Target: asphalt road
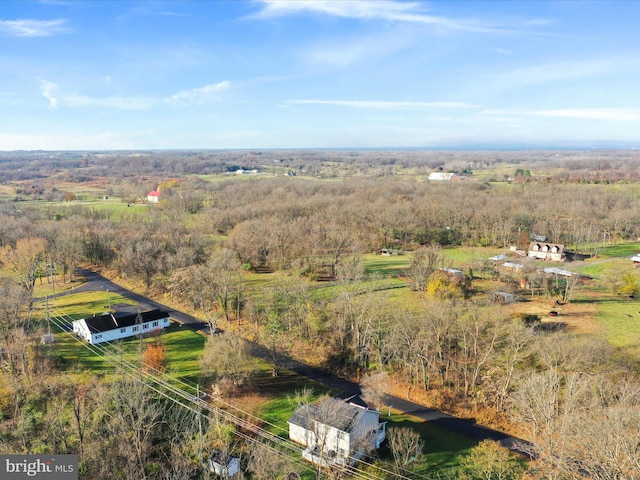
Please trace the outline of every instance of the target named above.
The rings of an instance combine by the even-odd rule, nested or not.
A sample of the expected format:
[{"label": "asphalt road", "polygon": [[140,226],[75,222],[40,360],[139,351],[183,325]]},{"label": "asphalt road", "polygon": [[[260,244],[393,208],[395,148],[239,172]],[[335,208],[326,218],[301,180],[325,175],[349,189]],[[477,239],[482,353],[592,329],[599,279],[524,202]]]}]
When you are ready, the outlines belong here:
[{"label": "asphalt road", "polygon": [[[501,445],[517,453],[529,457],[532,450],[530,443],[526,441],[480,425],[470,420],[455,417],[396,396],[386,395],[383,400],[385,404],[399,411],[445,428],[478,441],[488,439],[500,442]],[[172,319],[198,332],[206,335],[210,333],[208,324],[186,313],[172,309],[160,303],[129,290],[88,269],[79,269],[78,273],[87,278],[87,282],[74,290],[75,292],[86,291],[108,291],[112,294],[120,295],[137,303],[142,310],[159,309],[169,312]],[[302,363],[294,359],[281,355],[279,358],[281,366],[324,385],[334,390],[341,392],[338,396],[342,398],[347,398],[361,393],[361,389],[358,384],[330,373],[319,368]],[[254,355],[267,360],[271,358],[269,353],[265,347],[254,343],[251,351]]]}]

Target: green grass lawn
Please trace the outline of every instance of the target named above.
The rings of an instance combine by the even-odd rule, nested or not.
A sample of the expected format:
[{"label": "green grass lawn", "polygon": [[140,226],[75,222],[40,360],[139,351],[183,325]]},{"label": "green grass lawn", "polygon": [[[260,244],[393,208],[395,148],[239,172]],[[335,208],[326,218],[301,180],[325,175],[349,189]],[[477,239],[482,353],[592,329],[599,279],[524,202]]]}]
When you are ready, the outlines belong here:
[{"label": "green grass lawn", "polygon": [[[148,337],[140,339],[132,337],[108,344],[98,344],[96,349],[88,347],[88,344],[61,330],[56,327],[55,332],[54,354],[59,357],[62,365],[67,369],[80,370],[90,370],[96,373],[108,375],[114,374],[120,361],[139,366],[141,354],[144,350],[147,343],[154,342],[155,338]],[[158,338],[165,348],[166,360],[166,371],[169,378],[192,385],[197,384],[200,373],[199,360],[206,338],[186,328],[182,328],[177,324],[173,324]]]},{"label": "green grass lawn", "polygon": [[411,264],[411,255],[396,255],[386,256],[374,254],[368,254],[363,256],[365,270],[365,274],[368,275],[377,274],[384,277],[403,275],[405,271]]},{"label": "green grass lawn", "polygon": [[630,242],[628,243],[620,243],[612,245],[605,246],[601,248],[598,253],[599,256],[618,257],[630,257],[639,252],[640,252],[640,244],[636,242]]},{"label": "green grass lawn", "polygon": [[50,284],[46,278],[37,279],[34,288],[34,297],[39,298],[67,292],[80,286],[84,283],[84,279],[75,275],[73,276],[72,281],[69,281],[69,277],[67,276],[66,283],[62,283],[62,278],[59,274],[55,280],[55,285],[52,279]]},{"label": "green grass lawn", "polygon": [[[49,299],[49,305],[52,317],[70,317],[66,320],[70,319],[74,320],[101,313],[109,310],[109,304],[112,306],[123,303],[134,305],[134,303],[121,296],[105,291],[97,291],[77,293],[73,293],[69,290],[69,294],[60,296],[54,299]],[[43,320],[46,316],[46,302],[43,301],[36,305],[39,315]]]},{"label": "green grass lawn", "polygon": [[[141,339],[132,337],[101,346],[114,353],[107,355],[102,352],[99,356],[83,342],[52,324],[52,329],[55,334],[54,353],[65,368],[77,370],[90,370],[97,373],[110,374],[116,370],[118,361],[124,361],[136,364],[140,363],[140,352],[144,350],[145,344],[156,339],[148,337]],[[200,372],[198,361],[205,343],[205,338],[189,329],[174,323],[158,338],[166,348],[167,373],[170,377],[183,382],[197,383]],[[101,313],[108,310],[108,301],[113,305],[124,303],[134,304],[123,297],[105,292],[85,292],[76,294],[65,295],[49,301],[51,317],[66,322]],[[36,308],[36,316],[44,320],[46,316],[46,304],[42,301]]]},{"label": "green grass lawn", "polygon": [[505,253],[504,249],[477,247],[456,247],[454,248],[443,248],[441,252],[444,258],[453,262],[453,268],[461,269],[466,271],[468,267],[479,264],[480,265],[486,261],[489,258],[496,255]]},{"label": "green grass lawn", "polygon": [[170,377],[191,384],[197,383],[200,375],[200,370],[199,361],[206,341],[205,337],[175,323],[164,332],[160,338],[162,345],[166,348],[167,372]]},{"label": "green grass lawn", "polygon": [[[390,417],[385,416],[380,419],[388,421],[387,430],[391,428],[410,428],[418,433],[424,443],[424,457],[414,464],[412,472],[429,477],[439,473],[447,473],[458,468],[461,459],[469,453],[470,449],[477,445],[477,442],[431,423],[422,421],[413,417],[398,414],[393,412]],[[379,453],[382,460],[392,464],[393,458],[387,443],[384,443]]]},{"label": "green grass lawn", "polygon": [[584,275],[588,276],[595,279],[600,279],[610,271],[611,267],[611,261],[609,260],[605,261],[601,259],[589,259],[579,265],[575,270],[579,272]]},{"label": "green grass lawn", "polygon": [[604,325],[606,338],[613,346],[625,349],[634,354],[636,358],[640,358],[640,300],[610,295],[610,296],[595,300],[596,304],[596,318],[600,324]]},{"label": "green grass lawn", "polygon": [[627,256],[630,244],[613,246],[608,249],[607,255],[600,255],[596,258],[580,262],[580,266],[573,269],[592,278],[587,283],[579,287],[579,291],[572,303],[589,303],[595,305],[595,319],[603,328],[603,335],[611,345],[619,349],[624,355],[640,361],[640,300],[622,295],[614,295],[612,285],[615,279],[619,279],[623,272],[635,272]]}]

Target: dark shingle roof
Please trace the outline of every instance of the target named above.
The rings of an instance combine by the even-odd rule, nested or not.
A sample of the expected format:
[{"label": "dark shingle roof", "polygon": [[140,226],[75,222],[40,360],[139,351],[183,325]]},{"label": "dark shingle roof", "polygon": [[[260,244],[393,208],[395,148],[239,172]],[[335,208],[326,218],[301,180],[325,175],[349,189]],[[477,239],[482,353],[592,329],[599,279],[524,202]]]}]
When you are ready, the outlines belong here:
[{"label": "dark shingle roof", "polygon": [[367,409],[335,399],[326,399],[316,405],[301,405],[290,418],[288,422],[292,424],[300,426],[308,430],[312,430],[314,421],[334,427],[345,432],[350,432],[357,423],[359,418]]},{"label": "dark shingle roof", "polygon": [[85,318],[85,322],[91,333],[98,333],[120,328],[132,326],[138,323],[144,323],[170,317],[167,312],[159,310],[150,310],[152,311],[140,312],[141,320],[137,320],[138,314],[134,314],[116,315],[109,313],[97,316]]}]

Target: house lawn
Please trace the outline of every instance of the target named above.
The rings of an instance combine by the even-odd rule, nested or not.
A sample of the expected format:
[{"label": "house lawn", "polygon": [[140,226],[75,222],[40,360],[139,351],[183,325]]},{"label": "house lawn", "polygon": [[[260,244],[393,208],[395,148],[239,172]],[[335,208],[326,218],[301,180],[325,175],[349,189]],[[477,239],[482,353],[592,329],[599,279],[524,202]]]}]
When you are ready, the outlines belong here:
[{"label": "house lawn", "polygon": [[62,283],[62,275],[56,275],[55,284],[47,282],[45,277],[37,279],[34,288],[34,298],[42,298],[71,291],[85,283],[85,280],[81,277],[77,275],[73,275],[72,281],[69,281],[69,277],[68,274],[66,283]]},{"label": "house lawn", "polygon": [[598,256],[619,257],[630,257],[640,252],[640,244],[636,242],[630,242],[628,243],[619,243],[605,246],[599,249]]},{"label": "house lawn", "polygon": [[[470,449],[477,445],[475,441],[433,424],[413,417],[396,413],[392,410],[391,416],[383,415],[380,419],[388,421],[387,431],[391,428],[410,428],[419,434],[424,444],[423,450],[424,456],[416,462],[411,470],[418,474],[430,477],[436,474],[441,474],[445,475],[459,466],[461,459],[469,453]],[[381,458],[384,462],[393,463],[393,457],[386,441],[379,452]]]},{"label": "house lawn", "polygon": [[363,256],[363,260],[365,269],[365,274],[369,276],[373,274],[376,274],[382,277],[395,277],[399,275],[404,275],[407,268],[410,268],[412,255],[389,255],[389,256],[373,254],[368,254]]},{"label": "house lawn", "polygon": [[[115,371],[118,358],[134,364],[139,364],[140,352],[146,343],[156,340],[152,337],[143,338],[142,343],[136,336],[107,344],[98,344],[96,350],[107,349],[114,354],[105,357],[102,351],[99,356],[83,341],[51,324],[55,337],[55,343],[51,346],[63,367],[80,370],[87,370],[107,374]],[[200,372],[199,361],[206,339],[189,329],[174,323],[158,337],[165,349],[168,376],[182,382],[193,384],[197,382]],[[108,300],[113,305],[131,302],[120,296],[111,294],[109,300],[106,292],[88,292],[69,295],[65,295],[49,301],[52,318],[65,322],[69,322],[108,310]],[[37,307],[37,315],[44,321],[46,314],[46,304],[42,301]]]}]

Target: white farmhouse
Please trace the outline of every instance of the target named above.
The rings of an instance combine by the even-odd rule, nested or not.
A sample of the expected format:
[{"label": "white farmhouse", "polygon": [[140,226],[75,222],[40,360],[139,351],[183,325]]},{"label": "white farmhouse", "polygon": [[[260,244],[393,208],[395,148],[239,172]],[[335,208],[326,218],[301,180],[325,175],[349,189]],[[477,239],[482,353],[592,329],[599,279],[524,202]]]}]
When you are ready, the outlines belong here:
[{"label": "white farmhouse", "polygon": [[542,260],[561,262],[565,261],[564,245],[550,243],[532,242],[531,243],[527,252],[527,256]]},{"label": "white farmhouse", "polygon": [[303,458],[315,464],[325,466],[339,465],[343,466],[353,464],[367,452],[379,448],[385,438],[386,422],[379,422],[379,412],[356,404],[332,398],[328,398],[315,405],[301,405],[288,421],[289,427],[289,436],[291,440],[307,447],[302,454]]},{"label": "white farmhouse", "polygon": [[108,313],[79,320],[73,322],[73,332],[91,344],[95,344],[129,337],[141,334],[149,333],[155,331],[162,330],[170,325],[170,318],[168,313],[160,310],[154,310],[136,314],[130,314],[118,316]]}]

